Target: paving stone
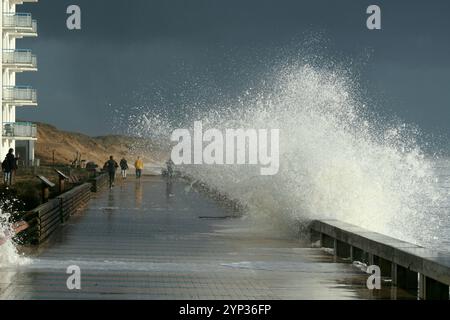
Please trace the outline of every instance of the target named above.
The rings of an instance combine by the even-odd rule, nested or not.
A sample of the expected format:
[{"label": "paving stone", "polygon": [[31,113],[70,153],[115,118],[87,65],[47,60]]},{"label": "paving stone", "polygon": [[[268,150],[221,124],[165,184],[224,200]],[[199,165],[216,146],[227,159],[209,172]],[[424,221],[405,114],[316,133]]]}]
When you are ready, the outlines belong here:
[{"label": "paving stone", "polygon": [[[236,215],[226,207],[203,194],[193,191],[187,192],[184,182],[174,182],[170,191],[162,177],[145,177],[140,182],[132,179],[120,183],[112,190],[103,191],[95,195],[85,210],[72,217],[70,221],[43,246],[32,250],[23,248],[32,259],[32,263],[20,268],[0,270],[0,299],[361,299],[390,298],[391,291],[389,286],[379,294],[373,296],[366,287],[367,275],[349,264],[333,262],[329,255],[320,249],[313,249],[290,235],[261,229],[250,219],[200,219],[199,217],[221,217]],[[66,267],[77,264],[81,270],[81,290],[69,290],[66,286]],[[415,298],[406,293],[399,298]]]}]

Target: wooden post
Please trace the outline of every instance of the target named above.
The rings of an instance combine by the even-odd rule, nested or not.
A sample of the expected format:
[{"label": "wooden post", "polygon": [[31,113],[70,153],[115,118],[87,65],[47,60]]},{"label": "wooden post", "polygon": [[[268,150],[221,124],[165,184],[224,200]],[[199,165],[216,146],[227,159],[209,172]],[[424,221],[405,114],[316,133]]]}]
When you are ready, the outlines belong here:
[{"label": "wooden post", "polygon": [[59,192],[60,194],[64,192],[65,190],[65,180],[67,180],[70,178],[67,176],[62,172],[56,169],[55,168],[55,172],[58,174],[59,182]]},{"label": "wooden post", "polygon": [[52,188],[56,185],[50,181],[46,178],[42,176],[38,175],[37,178],[41,181],[42,193],[42,202],[45,203],[48,201],[49,195],[49,188]]},{"label": "wooden post", "polygon": [[322,245],[322,234],[319,232],[312,230],[310,232],[310,239],[312,246],[312,247],[316,247],[320,248]]},{"label": "wooden post", "polygon": [[49,196],[49,187],[47,185],[43,184],[41,186],[42,190],[41,191],[42,203],[44,203],[48,202]]},{"label": "wooden post", "polygon": [[396,263],[392,262],[391,269],[391,277],[393,287],[398,285],[398,267]]}]

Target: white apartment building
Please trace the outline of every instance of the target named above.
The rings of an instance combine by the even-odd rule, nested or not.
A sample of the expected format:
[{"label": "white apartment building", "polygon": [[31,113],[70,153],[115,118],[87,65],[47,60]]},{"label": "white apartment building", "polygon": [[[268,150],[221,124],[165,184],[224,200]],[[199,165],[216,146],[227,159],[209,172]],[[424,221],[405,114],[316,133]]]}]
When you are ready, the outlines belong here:
[{"label": "white apartment building", "polygon": [[34,144],[37,138],[37,129],[35,124],[24,122],[17,122],[16,117],[16,108],[37,106],[37,97],[36,90],[29,86],[16,84],[16,74],[22,72],[33,71],[37,71],[37,63],[36,56],[32,54],[31,50],[16,48],[16,40],[26,37],[37,37],[37,25],[30,13],[23,13],[16,10],[16,6],[28,2],[36,2],[39,0],[1,0],[0,25],[2,40],[0,43],[0,50],[2,53],[2,58],[0,62],[2,71],[0,90],[1,110],[1,122],[0,139],[1,143],[0,154],[0,161],[3,161],[9,149],[14,148],[16,156],[19,155],[22,163],[29,165],[34,163]]}]

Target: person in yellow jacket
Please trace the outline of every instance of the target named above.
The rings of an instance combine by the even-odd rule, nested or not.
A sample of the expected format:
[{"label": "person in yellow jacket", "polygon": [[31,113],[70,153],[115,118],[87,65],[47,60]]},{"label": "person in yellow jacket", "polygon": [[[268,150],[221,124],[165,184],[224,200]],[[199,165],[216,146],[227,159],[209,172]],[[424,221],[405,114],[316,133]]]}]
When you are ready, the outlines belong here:
[{"label": "person in yellow jacket", "polygon": [[142,170],[144,169],[144,163],[143,161],[139,156],[135,162],[136,176],[136,178],[140,178],[142,174]]}]

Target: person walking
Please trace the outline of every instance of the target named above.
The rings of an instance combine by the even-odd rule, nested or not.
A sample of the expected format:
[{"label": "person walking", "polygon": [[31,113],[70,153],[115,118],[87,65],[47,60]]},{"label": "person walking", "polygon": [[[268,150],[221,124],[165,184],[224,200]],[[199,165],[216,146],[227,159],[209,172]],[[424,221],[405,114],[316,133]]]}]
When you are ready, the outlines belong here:
[{"label": "person walking", "polygon": [[114,159],[112,155],[111,155],[109,160],[105,162],[105,163],[103,168],[108,172],[109,176],[109,184],[111,190],[114,185],[115,177],[115,176],[117,168],[119,167],[117,163]]},{"label": "person walking", "polygon": [[120,162],[120,163],[122,178],[125,179],[127,178],[127,171],[129,167],[128,166],[127,160],[124,158],[122,158]]},{"label": "person walking", "polygon": [[4,183],[7,185],[12,185],[13,178],[13,174],[17,168],[16,159],[14,155],[14,149],[11,148],[5,158],[5,159],[2,164],[2,168],[4,173]]},{"label": "person walking", "polygon": [[137,160],[135,162],[136,174],[136,178],[141,178],[142,172],[142,171],[144,168],[144,163],[142,159],[138,156]]},{"label": "person walking", "polygon": [[167,174],[168,178],[172,178],[173,177],[174,169],[174,165],[175,165],[171,158],[166,162],[167,170]]}]

